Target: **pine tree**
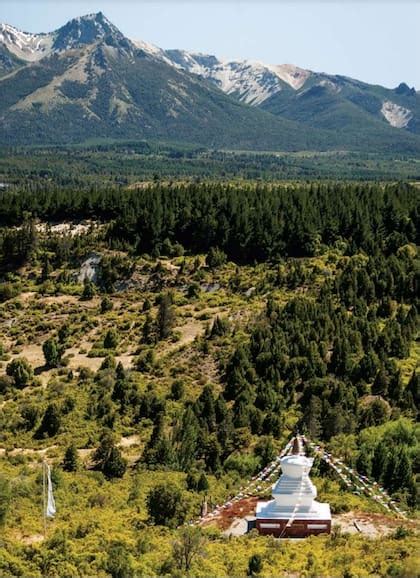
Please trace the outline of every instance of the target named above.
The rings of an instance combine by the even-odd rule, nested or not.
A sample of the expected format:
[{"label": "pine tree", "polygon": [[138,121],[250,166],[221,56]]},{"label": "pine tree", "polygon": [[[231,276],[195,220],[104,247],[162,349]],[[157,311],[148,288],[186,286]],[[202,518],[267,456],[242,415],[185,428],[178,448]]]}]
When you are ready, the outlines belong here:
[{"label": "pine tree", "polygon": [[411,483],[413,475],[411,460],[410,460],[406,445],[401,447],[397,448],[397,453],[398,457],[395,468],[392,482],[395,490],[402,488],[409,489]]},{"label": "pine tree", "polygon": [[177,453],[179,465],[183,471],[188,471],[194,462],[198,439],[199,429],[199,425],[196,416],[189,405],[184,412],[182,419],[179,435],[180,438],[179,443],[179,448]]},{"label": "pine tree", "polygon": [[12,494],[10,484],[8,480],[4,477],[0,475],[0,528],[5,524],[8,513],[9,513]]},{"label": "pine tree", "polygon": [[47,367],[52,368],[58,367],[61,361],[62,351],[61,347],[53,337],[45,341],[42,347],[45,360]]},{"label": "pine tree", "polygon": [[206,385],[197,400],[195,404],[195,412],[200,419],[200,423],[206,426],[209,432],[215,431],[216,425],[216,420],[215,405],[211,385]]},{"label": "pine tree", "polygon": [[160,300],[157,318],[157,324],[158,334],[160,339],[165,339],[169,336],[172,331],[173,327],[175,323],[175,315],[171,297],[168,293],[162,295]]},{"label": "pine tree", "polygon": [[76,471],[78,468],[78,453],[76,448],[74,444],[71,444],[66,450],[63,461],[63,468],[65,471],[72,472]]},{"label": "pine tree", "polygon": [[209,483],[206,476],[204,472],[202,472],[198,480],[197,485],[197,490],[201,492],[207,492],[209,488]]},{"label": "pine tree", "polygon": [[365,445],[362,445],[357,459],[356,466],[357,471],[362,474],[366,476],[370,476],[372,472],[372,454]]},{"label": "pine tree", "polygon": [[94,284],[91,280],[87,279],[85,279],[84,284],[84,286],[82,294],[82,300],[90,300],[94,297],[95,293],[95,288]]},{"label": "pine tree", "polygon": [[117,347],[118,343],[118,335],[115,329],[111,327],[107,332],[104,338],[104,348],[109,349],[114,349]]},{"label": "pine tree", "polygon": [[144,323],[142,329],[142,339],[143,343],[148,344],[154,344],[156,340],[155,335],[155,325],[151,313],[147,312]]},{"label": "pine tree", "polygon": [[372,475],[377,481],[381,481],[386,470],[389,457],[389,451],[388,446],[383,440],[375,447],[372,463]]},{"label": "pine tree", "polygon": [[403,401],[404,407],[417,414],[420,410],[420,373],[414,370],[406,387],[403,394]]},{"label": "pine tree", "polygon": [[376,395],[380,395],[386,397],[388,393],[389,381],[389,377],[386,371],[383,366],[382,366],[377,373],[373,384],[372,385],[372,394]]},{"label": "pine tree", "polygon": [[93,460],[97,468],[109,479],[123,477],[127,467],[127,463],[120,451],[115,444],[113,434],[109,431],[105,430],[101,436],[100,443],[94,454]]},{"label": "pine tree", "polygon": [[51,437],[55,436],[58,432],[60,428],[61,424],[61,417],[60,412],[58,406],[54,403],[48,404],[48,406],[44,414],[40,425],[37,431],[36,436],[37,438],[41,438],[46,436]]},{"label": "pine tree", "polygon": [[305,420],[309,435],[312,439],[316,440],[320,438],[322,430],[321,422],[322,410],[322,406],[321,402],[319,398],[315,396],[311,396],[308,411]]}]

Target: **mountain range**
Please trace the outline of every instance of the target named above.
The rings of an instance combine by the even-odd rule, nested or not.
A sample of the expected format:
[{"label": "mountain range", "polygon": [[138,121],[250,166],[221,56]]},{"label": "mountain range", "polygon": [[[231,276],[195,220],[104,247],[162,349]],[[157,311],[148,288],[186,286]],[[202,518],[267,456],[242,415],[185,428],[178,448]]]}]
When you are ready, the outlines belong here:
[{"label": "mountain range", "polygon": [[420,94],[402,82],[395,90],[369,84],[344,76],[313,72],[290,64],[272,65],[251,61],[224,61],[215,56],[176,50],[164,50],[145,42],[127,38],[100,12],[73,19],[54,32],[35,34],[23,32],[8,24],[0,24],[0,143],[4,145],[76,143],[94,139],[149,139],[191,143],[218,148],[266,150],[346,150],[420,154]]}]

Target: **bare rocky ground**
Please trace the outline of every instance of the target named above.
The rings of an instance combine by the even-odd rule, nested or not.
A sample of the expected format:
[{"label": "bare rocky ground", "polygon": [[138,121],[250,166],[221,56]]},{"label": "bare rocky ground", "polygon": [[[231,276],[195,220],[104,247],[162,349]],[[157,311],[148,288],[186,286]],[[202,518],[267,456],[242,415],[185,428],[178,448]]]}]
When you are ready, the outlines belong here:
[{"label": "bare rocky ground", "polygon": [[[405,527],[413,530],[418,529],[418,523],[413,520],[403,520],[396,516],[392,516],[375,513],[361,512],[350,511],[342,514],[333,515],[333,528],[344,533],[355,534],[361,534],[369,538],[376,538],[380,536],[385,536],[395,531],[403,522]],[[230,507],[223,510],[215,517],[203,523],[203,526],[216,526],[227,536],[236,536],[248,533],[248,521],[252,520],[255,515],[256,504],[259,499],[258,495],[237,501]]]}]

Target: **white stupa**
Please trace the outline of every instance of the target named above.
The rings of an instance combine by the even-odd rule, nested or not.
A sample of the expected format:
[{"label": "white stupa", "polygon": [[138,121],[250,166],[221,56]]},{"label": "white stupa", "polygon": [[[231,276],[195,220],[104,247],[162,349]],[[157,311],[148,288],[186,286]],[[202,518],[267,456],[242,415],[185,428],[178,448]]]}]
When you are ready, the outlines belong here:
[{"label": "white stupa", "polygon": [[273,499],[267,502],[258,502],[256,512],[256,526],[260,533],[288,537],[303,537],[311,534],[324,533],[329,533],[331,528],[331,514],[329,504],[316,502],[317,490],[308,476],[313,463],[313,458],[305,457],[300,450],[299,443],[295,442],[294,453],[281,459],[282,474],[273,487],[272,493]]}]

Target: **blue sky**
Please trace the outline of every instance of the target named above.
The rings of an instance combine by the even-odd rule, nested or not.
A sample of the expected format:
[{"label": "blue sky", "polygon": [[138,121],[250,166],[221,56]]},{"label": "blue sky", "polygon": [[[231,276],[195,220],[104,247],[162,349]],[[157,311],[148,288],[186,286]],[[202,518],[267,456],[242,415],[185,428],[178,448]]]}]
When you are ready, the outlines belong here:
[{"label": "blue sky", "polygon": [[114,0],[0,0],[0,21],[10,23],[24,30],[36,32],[54,30],[72,17],[100,10],[129,37],[146,40],[164,48],[181,48],[215,54],[222,57],[254,59],[276,64],[291,63],[313,70],[347,75],[372,83],[393,87],[403,81],[420,91],[420,0],[270,0],[247,0],[183,0]]}]

